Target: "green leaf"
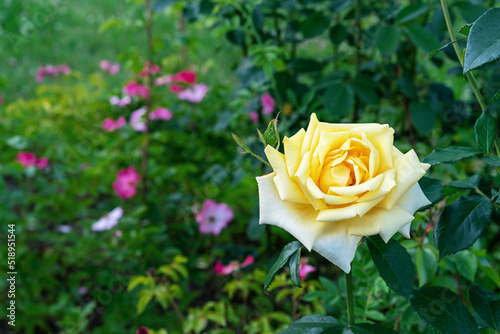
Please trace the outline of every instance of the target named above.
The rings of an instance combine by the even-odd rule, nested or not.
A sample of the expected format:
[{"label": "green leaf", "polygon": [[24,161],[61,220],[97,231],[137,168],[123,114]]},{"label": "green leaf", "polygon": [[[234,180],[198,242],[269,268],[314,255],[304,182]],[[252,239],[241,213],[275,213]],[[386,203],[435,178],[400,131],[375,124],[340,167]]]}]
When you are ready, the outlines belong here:
[{"label": "green leaf", "polygon": [[362,101],[369,105],[372,104],[377,106],[379,102],[379,98],[376,92],[376,85],[370,77],[361,76],[354,79],[350,84],[355,93],[359,96]]},{"label": "green leaf", "polygon": [[477,258],[470,250],[465,250],[458,253],[454,256],[458,272],[467,279],[473,283],[478,266]]},{"label": "green leaf", "polygon": [[299,248],[293,254],[290,258],[289,263],[291,280],[294,285],[298,287],[301,287],[299,274],[300,258],[301,248]]},{"label": "green leaf", "polygon": [[416,264],[419,283],[419,287],[421,287],[427,283],[435,274],[438,267],[438,263],[437,258],[433,251],[427,247],[422,247],[417,248],[416,260]]},{"label": "green leaf", "polygon": [[338,45],[344,41],[346,39],[347,35],[347,31],[345,27],[342,24],[338,23],[331,28],[329,32],[329,37],[332,43],[336,45]]},{"label": "green leaf", "polygon": [[354,98],[352,90],[347,88],[344,84],[333,84],[325,91],[324,96],[324,106],[327,112],[333,114],[339,118],[349,113],[353,106],[354,102]]},{"label": "green leaf", "polygon": [[261,8],[259,7],[261,6],[255,6],[253,11],[252,14],[252,21],[257,31],[259,31],[261,30],[264,23],[264,16]]},{"label": "green leaf", "polygon": [[406,31],[414,45],[422,49],[428,53],[440,47],[440,42],[437,38],[436,35],[427,28],[419,25],[412,25],[408,27],[407,26]]},{"label": "green leaf", "polygon": [[474,196],[470,197],[461,197],[455,202],[444,209],[437,223],[434,233],[435,237],[435,241],[439,251],[440,259],[447,255],[455,253],[471,246],[488,226],[491,219],[492,205],[489,199],[481,196]]},{"label": "green leaf", "polygon": [[444,287],[432,286],[413,290],[410,298],[410,302],[413,308],[424,322],[428,324],[442,334],[479,334],[478,325],[467,308],[462,302],[459,296],[452,291]]},{"label": "green leaf", "polygon": [[415,101],[410,103],[410,113],[413,124],[420,135],[425,135],[432,131],[435,126],[436,122],[436,117],[429,105]]},{"label": "green leaf", "polygon": [[472,26],[469,33],[464,59],[464,65],[463,72],[464,74],[472,70],[496,60],[500,58],[500,8],[491,8],[476,20]]},{"label": "green leaf", "polygon": [[463,159],[469,158],[482,153],[481,151],[470,147],[451,146],[444,149],[436,149],[429,155],[422,160],[422,162],[431,164],[432,165],[436,165],[440,163],[447,163],[452,164],[457,162]]},{"label": "green leaf", "polygon": [[421,3],[415,3],[404,8],[398,13],[395,19],[395,24],[396,24],[400,25],[415,19],[425,14],[429,11],[429,7],[428,6]]},{"label": "green leaf", "polygon": [[154,1],[151,8],[155,12],[162,12],[170,6],[176,2],[181,1],[179,0],[154,0]]},{"label": "green leaf", "polygon": [[328,27],[330,23],[330,19],[326,16],[322,14],[318,13],[314,13],[306,18],[306,20],[302,22],[299,29],[302,33],[304,38],[309,39],[318,36],[324,32]]},{"label": "green leaf", "polygon": [[390,239],[388,243],[385,243],[381,237],[377,235],[366,238],[367,244],[374,263],[380,274],[389,287],[402,296],[408,299],[415,276],[414,267],[411,258],[404,247],[400,245],[397,241]]},{"label": "green leaf", "polygon": [[444,187],[450,187],[462,189],[474,189],[478,188],[480,179],[478,174],[475,174],[470,177],[463,180],[454,181],[449,183],[449,184],[444,185]]},{"label": "green leaf", "polygon": [[433,51],[428,54],[428,59],[431,59],[434,55],[443,50],[454,43],[455,43],[466,40],[468,38],[463,38],[458,40],[450,42],[444,45],[438,49],[437,49]]},{"label": "green leaf", "polygon": [[490,150],[493,145],[496,135],[497,128],[496,124],[496,120],[491,114],[488,110],[484,110],[481,115],[477,120],[475,124],[474,129],[476,141],[481,149],[487,154],[488,154]]},{"label": "green leaf", "polygon": [[499,296],[492,292],[484,289],[478,285],[472,285],[469,289],[468,293],[470,301],[474,309],[481,318],[481,319],[485,321],[488,326],[496,330],[500,330],[500,296]]},{"label": "green leaf", "polygon": [[500,167],[500,157],[496,156],[486,156],[482,157],[482,159],[489,164],[494,167]]},{"label": "green leaf", "polygon": [[419,184],[426,197],[427,197],[432,204],[434,204],[441,200],[443,196],[443,191],[442,187],[441,180],[423,176],[419,181]]},{"label": "green leaf", "polygon": [[277,150],[278,149],[279,149],[280,138],[277,126],[278,124],[278,120],[277,118],[270,121],[266,130],[264,134],[261,133],[259,129],[257,129],[260,141],[263,143],[264,147],[268,147],[266,146],[269,145],[273,147],[278,144]]},{"label": "green leaf", "polygon": [[142,291],[137,305],[137,313],[140,314],[143,312],[151,300],[153,296],[153,293],[149,291]]},{"label": "green leaf", "polygon": [[472,26],[472,24],[467,24],[463,26],[462,26],[460,30],[459,29],[459,33],[460,33],[466,36],[467,37],[469,36],[470,30]]},{"label": "green leaf", "polygon": [[479,259],[479,269],[494,282],[499,289],[500,289],[500,276],[496,269],[492,267],[490,263],[485,259]]},{"label": "green leaf", "polygon": [[[392,329],[376,324],[360,323],[362,324],[357,324],[353,326],[349,327],[355,334],[395,334],[399,333],[397,332]],[[347,334],[349,332],[343,332]]]},{"label": "green leaf", "polygon": [[297,240],[286,245],[283,249],[280,255],[268,273],[265,280],[264,289],[265,290],[268,288],[276,272],[280,269],[287,263],[289,259],[298,249],[302,247],[301,243]]},{"label": "green leaf", "polygon": [[388,25],[381,28],[378,33],[375,42],[380,51],[384,55],[390,55],[394,53],[398,49],[402,36],[402,32],[400,28],[396,26],[392,25]]},{"label": "green leaf", "polygon": [[290,324],[290,328],[300,329],[309,328],[324,328],[342,325],[340,321],[333,317],[320,314],[311,314],[313,315],[308,315],[301,318],[295,321]]}]

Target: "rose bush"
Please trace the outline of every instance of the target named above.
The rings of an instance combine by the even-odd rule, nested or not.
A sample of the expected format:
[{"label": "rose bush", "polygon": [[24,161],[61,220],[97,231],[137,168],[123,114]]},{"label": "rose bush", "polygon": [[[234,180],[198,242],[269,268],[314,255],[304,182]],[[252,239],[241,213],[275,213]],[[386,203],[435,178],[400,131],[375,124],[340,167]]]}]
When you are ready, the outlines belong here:
[{"label": "rose bush", "polygon": [[350,272],[350,265],[362,236],[379,234],[386,242],[398,231],[408,238],[414,212],[422,206],[430,204],[417,182],[431,165],[421,163],[413,149],[404,155],[393,144],[394,130],[387,125],[375,124],[333,124],[318,122],[316,115],[312,113],[307,131],[302,129],[292,137],[283,139],[285,155],[268,145],[264,151],[275,172],[257,178],[259,189],[260,213],[260,223],[274,225],[285,229],[301,242],[306,248],[314,250],[346,272]]}]

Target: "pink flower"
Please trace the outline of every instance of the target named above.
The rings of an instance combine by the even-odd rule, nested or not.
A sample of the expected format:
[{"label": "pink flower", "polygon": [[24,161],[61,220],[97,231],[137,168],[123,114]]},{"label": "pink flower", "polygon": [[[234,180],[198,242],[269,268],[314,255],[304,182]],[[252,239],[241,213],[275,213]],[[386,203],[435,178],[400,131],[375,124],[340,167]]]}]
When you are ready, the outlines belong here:
[{"label": "pink flower", "polygon": [[65,65],[61,65],[57,66],[56,71],[57,72],[56,74],[62,73],[66,75],[68,75],[71,71],[70,67],[68,65],[64,64]]},{"label": "pink flower", "polygon": [[39,82],[43,81],[44,77],[47,76],[54,76],[58,75],[62,73],[66,75],[70,73],[71,71],[70,67],[68,65],[64,64],[62,65],[55,66],[51,65],[47,65],[43,67],[39,67],[37,73],[36,77],[36,81]]},{"label": "pink flower", "polygon": [[253,123],[257,123],[259,118],[259,116],[257,112],[255,111],[250,111],[249,115],[252,122]]},{"label": "pink flower", "polygon": [[271,95],[267,93],[265,93],[261,98],[262,111],[264,115],[269,115],[273,113],[275,106],[275,102]]},{"label": "pink flower", "polygon": [[140,96],[144,98],[148,98],[149,96],[149,92],[148,88],[143,85],[140,84],[135,81],[130,81],[132,82],[127,83],[125,87],[123,89],[123,93],[127,95],[134,96]]},{"label": "pink flower", "polygon": [[146,112],[146,108],[144,107],[134,111],[131,115],[130,120],[130,124],[134,129],[136,131],[141,132],[145,132],[147,128],[144,121],[143,116],[144,116]]},{"label": "pink flower", "polygon": [[223,203],[218,203],[214,201],[210,200],[205,200],[203,204],[201,212],[197,213],[196,220],[199,225],[200,225],[199,230],[201,233],[219,235],[220,233],[228,224],[233,218],[233,211],[227,204]]},{"label": "pink flower", "polygon": [[243,263],[240,264],[238,261],[233,261],[228,265],[224,265],[220,262],[217,262],[214,266],[214,272],[219,275],[227,275],[233,272],[234,271],[248,266],[254,262],[254,257],[250,255],[248,255]]},{"label": "pink flower", "polygon": [[194,84],[192,83],[196,82],[196,77],[197,79],[195,72],[190,70],[186,70],[188,71],[181,71],[174,75],[173,80],[175,82],[183,82],[189,84]]},{"label": "pink flower", "polygon": [[107,132],[113,131],[124,126],[126,123],[126,121],[124,117],[119,117],[116,121],[111,118],[106,118],[103,122],[102,126],[104,131],[109,131]]},{"label": "pink flower", "polygon": [[87,294],[88,292],[88,288],[84,286],[80,286],[78,289],[78,294],[82,296]]},{"label": "pink flower", "polygon": [[35,164],[37,168],[41,169],[45,169],[48,165],[48,159],[44,157],[37,159]]},{"label": "pink flower", "polygon": [[150,74],[153,75],[158,73],[161,71],[161,67],[155,64],[153,64],[148,61],[147,60],[142,70],[138,75],[138,77],[146,77]]},{"label": "pink flower", "polygon": [[101,60],[100,63],[100,67],[104,72],[108,72],[111,75],[115,75],[120,69],[120,65],[117,63],[111,63],[110,61],[106,60]]},{"label": "pink flower", "polygon": [[120,207],[118,207],[113,210],[107,214],[103,216],[96,222],[90,227],[94,231],[101,231],[108,230],[116,226],[119,220],[123,215],[123,209]]},{"label": "pink flower", "polygon": [[117,175],[117,179],[113,183],[113,188],[118,196],[124,199],[130,198],[136,195],[136,187],[140,179],[139,175],[135,169],[133,165],[128,168],[120,170]]},{"label": "pink flower", "polygon": [[148,332],[149,332],[147,328],[143,326],[140,326],[136,332],[136,334],[148,334]]},{"label": "pink flower", "polygon": [[186,100],[193,103],[198,103],[202,101],[208,90],[208,87],[204,84],[197,84],[190,88],[186,89],[178,93],[178,98],[182,100]]},{"label": "pink flower", "polygon": [[175,93],[176,94],[182,92],[184,89],[184,87],[180,85],[174,84],[172,84],[169,88],[171,92]]},{"label": "pink flower", "polygon": [[34,154],[30,152],[19,152],[16,159],[19,162],[25,167],[33,166],[36,165],[36,161],[37,161],[35,154]]},{"label": "pink flower", "polygon": [[117,63],[113,63],[115,64],[112,64],[108,71],[110,75],[114,75],[119,72],[120,68],[120,65]]},{"label": "pink flower", "polygon": [[167,121],[171,119],[173,116],[172,112],[171,112],[167,109],[162,107],[158,107],[149,114],[149,118],[152,120],[163,120]]},{"label": "pink flower", "polygon": [[3,103],[3,98],[1,94],[0,95],[0,105],[4,104]]},{"label": "pink flower", "polygon": [[304,259],[300,259],[299,266],[299,277],[302,281],[310,272],[312,272],[316,271],[316,268],[312,266],[307,264],[308,263],[308,259],[306,258],[302,258]]},{"label": "pink flower", "polygon": [[155,81],[155,85],[158,86],[159,86],[171,83],[173,82],[173,76],[169,74],[162,76],[157,78]]},{"label": "pink flower", "polygon": [[118,96],[112,96],[109,100],[110,103],[117,106],[122,107],[129,105],[131,102],[132,101],[130,96],[129,95],[125,95],[121,100]]}]

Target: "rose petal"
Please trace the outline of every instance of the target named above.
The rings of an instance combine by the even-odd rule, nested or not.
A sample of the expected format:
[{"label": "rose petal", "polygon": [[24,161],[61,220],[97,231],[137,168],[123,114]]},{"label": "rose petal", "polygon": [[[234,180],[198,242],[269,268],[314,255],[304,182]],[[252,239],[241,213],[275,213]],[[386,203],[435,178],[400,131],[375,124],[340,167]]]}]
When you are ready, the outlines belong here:
[{"label": "rose petal", "polygon": [[294,176],[300,164],[301,158],[301,151],[302,143],[304,139],[306,132],[302,129],[293,136],[289,138],[285,137],[283,141],[285,154],[286,164],[287,170],[290,177]]}]

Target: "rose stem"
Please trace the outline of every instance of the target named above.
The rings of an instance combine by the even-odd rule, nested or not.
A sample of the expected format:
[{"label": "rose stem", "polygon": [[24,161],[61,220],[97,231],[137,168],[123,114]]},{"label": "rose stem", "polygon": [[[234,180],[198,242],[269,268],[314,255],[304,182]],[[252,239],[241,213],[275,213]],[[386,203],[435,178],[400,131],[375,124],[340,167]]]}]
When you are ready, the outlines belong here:
[{"label": "rose stem", "polygon": [[355,324],[354,305],[353,293],[352,282],[352,268],[351,271],[345,275],[346,281],[347,302],[348,320],[349,325],[353,325]]},{"label": "rose stem", "polygon": [[[441,4],[444,16],[449,34],[450,38],[453,43],[453,47],[463,69],[464,61],[462,57],[462,53],[456,39],[453,29],[447,5],[446,0],[441,0]],[[486,109],[487,107],[486,103],[478,88],[477,84],[473,75],[470,71],[465,74],[481,107],[482,111]],[[500,144],[496,136],[494,142],[497,155],[500,156]],[[497,166],[497,170],[500,174],[500,170]]]}]

